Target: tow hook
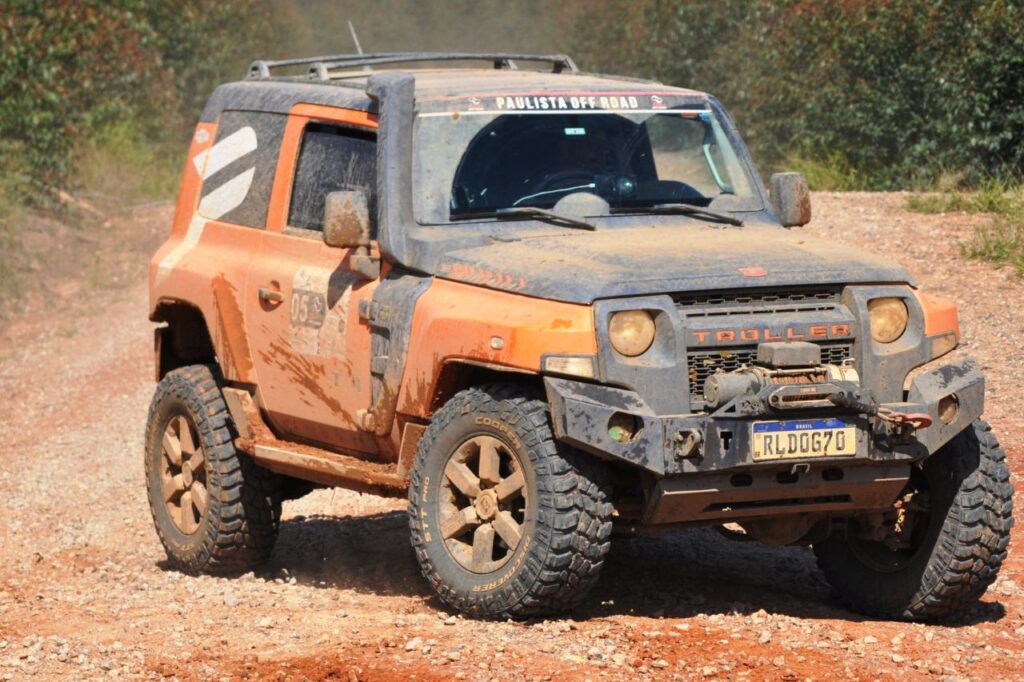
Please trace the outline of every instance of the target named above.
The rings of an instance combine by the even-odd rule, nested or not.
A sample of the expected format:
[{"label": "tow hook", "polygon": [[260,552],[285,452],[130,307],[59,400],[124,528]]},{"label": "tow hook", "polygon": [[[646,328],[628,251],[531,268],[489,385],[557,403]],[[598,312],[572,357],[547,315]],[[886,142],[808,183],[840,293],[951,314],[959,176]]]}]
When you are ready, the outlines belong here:
[{"label": "tow hook", "polygon": [[830,394],[828,399],[837,406],[858,411],[892,424],[905,434],[910,432],[929,427],[932,423],[932,419],[929,415],[922,413],[905,413],[897,412],[887,408],[881,408],[867,402],[859,400],[855,395],[846,392]]},{"label": "tow hook", "polygon": [[929,427],[932,423],[932,419],[929,415],[922,413],[904,413],[896,412],[881,407],[878,411],[878,417],[899,427],[908,427],[912,431]]}]

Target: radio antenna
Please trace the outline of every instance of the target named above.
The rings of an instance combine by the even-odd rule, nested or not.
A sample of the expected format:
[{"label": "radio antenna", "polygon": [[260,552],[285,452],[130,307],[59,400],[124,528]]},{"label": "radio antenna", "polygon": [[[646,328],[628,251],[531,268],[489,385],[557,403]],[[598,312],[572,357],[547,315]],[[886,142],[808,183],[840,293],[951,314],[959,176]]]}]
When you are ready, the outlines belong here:
[{"label": "radio antenna", "polygon": [[348,20],[347,23],[353,40],[357,51],[359,55],[363,55],[364,53],[359,40],[356,33],[354,26],[351,20]]}]

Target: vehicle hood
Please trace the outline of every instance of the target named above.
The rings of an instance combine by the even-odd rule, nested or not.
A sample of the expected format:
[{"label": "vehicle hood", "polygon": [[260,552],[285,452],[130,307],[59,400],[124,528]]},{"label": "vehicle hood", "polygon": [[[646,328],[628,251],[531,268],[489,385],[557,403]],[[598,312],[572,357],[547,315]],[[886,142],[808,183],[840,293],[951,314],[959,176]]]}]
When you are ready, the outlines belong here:
[{"label": "vehicle hood", "polygon": [[800,232],[767,225],[736,227],[686,225],[600,229],[592,232],[566,229],[556,234],[496,239],[485,245],[447,251],[440,259],[435,273],[442,278],[548,299],[589,304],[598,299],[691,291],[819,284],[912,283],[911,277],[904,268],[838,241],[819,239]]}]

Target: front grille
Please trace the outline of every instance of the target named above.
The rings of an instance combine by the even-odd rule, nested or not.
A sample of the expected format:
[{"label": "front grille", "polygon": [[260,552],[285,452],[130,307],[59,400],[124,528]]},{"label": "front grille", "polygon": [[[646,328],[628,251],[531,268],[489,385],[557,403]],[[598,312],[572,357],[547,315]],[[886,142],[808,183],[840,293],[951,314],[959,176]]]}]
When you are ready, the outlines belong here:
[{"label": "front grille", "polygon": [[832,286],[820,286],[818,287],[798,287],[767,289],[749,289],[721,292],[691,292],[675,294],[671,297],[683,314],[688,317],[704,317],[743,314],[754,312],[769,314],[779,312],[797,312],[827,310],[832,309],[840,303],[842,288]]},{"label": "front grille", "polygon": [[[748,346],[725,349],[690,351],[687,355],[691,397],[691,403],[695,408],[703,404],[703,387],[708,377],[717,371],[730,372],[753,364],[757,354],[757,346]],[[821,359],[823,364],[841,364],[852,357],[852,342],[819,343],[821,350]]]}]

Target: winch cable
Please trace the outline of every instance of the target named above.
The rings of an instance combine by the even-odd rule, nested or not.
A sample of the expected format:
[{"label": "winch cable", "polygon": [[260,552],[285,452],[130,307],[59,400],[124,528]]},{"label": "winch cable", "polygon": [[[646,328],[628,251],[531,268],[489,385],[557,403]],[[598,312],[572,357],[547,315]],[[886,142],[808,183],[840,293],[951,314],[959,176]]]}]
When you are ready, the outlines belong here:
[{"label": "winch cable", "polygon": [[929,427],[933,420],[929,415],[922,413],[903,413],[894,411],[888,408],[881,407],[859,400],[856,395],[846,392],[840,392],[828,395],[829,401],[842,408],[855,410],[901,427],[908,427],[912,430],[917,430]]}]

